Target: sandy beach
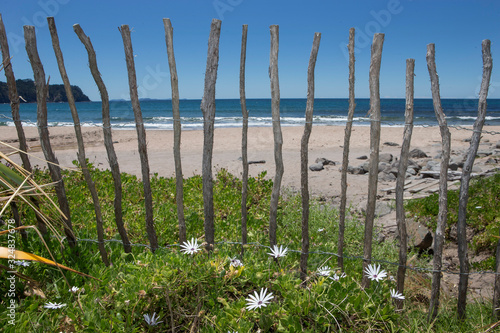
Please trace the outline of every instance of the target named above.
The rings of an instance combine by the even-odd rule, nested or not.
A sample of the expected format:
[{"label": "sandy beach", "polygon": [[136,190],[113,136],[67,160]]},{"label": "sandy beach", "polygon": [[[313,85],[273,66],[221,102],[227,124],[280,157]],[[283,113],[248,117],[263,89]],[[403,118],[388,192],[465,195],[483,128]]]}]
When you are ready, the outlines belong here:
[{"label": "sandy beach", "polygon": [[[344,135],[344,126],[315,126],[312,131],[309,143],[309,165],[322,157],[336,162],[336,165],[326,165],[324,170],[315,172],[309,171],[309,185],[311,194],[337,202],[340,192],[340,166],[342,162]],[[223,168],[240,177],[242,172],[241,151],[241,128],[220,128],[215,130],[213,158],[213,172]],[[250,176],[255,176],[267,170],[267,178],[273,178],[275,172],[273,135],[271,127],[250,127],[248,134],[248,161],[265,161],[265,163],[249,165]],[[173,131],[159,130],[147,130],[148,153],[151,173],[157,173],[161,176],[171,177],[175,175],[173,155]],[[304,127],[283,127],[283,147],[284,173],[282,187],[293,191],[300,191],[300,143]],[[113,139],[121,171],[141,176],[141,172],[136,130],[113,130]],[[186,177],[201,173],[202,165],[203,132],[195,130],[182,131],[182,143],[181,148],[183,175]],[[76,141],[73,127],[51,127],[50,132],[52,145],[60,164],[67,167],[73,167],[72,161],[76,159]],[[100,168],[108,168],[107,154],[103,142],[102,129],[97,127],[84,127],[83,131],[86,144],[86,154],[88,159]],[[435,157],[440,151],[441,136],[438,127],[414,127],[411,148],[420,148],[431,158]],[[369,143],[370,128],[366,126],[353,127],[350,146],[349,165],[357,166],[365,162],[357,157],[370,155]],[[390,153],[399,159],[404,127],[381,127],[380,153]],[[348,202],[357,205],[364,202],[366,198],[368,175],[349,175],[348,176]],[[471,137],[473,131],[450,128],[451,135],[452,156],[463,155],[470,145],[466,140]],[[26,127],[25,131],[29,146],[33,164],[45,167],[46,163],[33,157],[43,158],[39,143],[37,129],[33,127]],[[1,141],[17,146],[17,135],[14,127],[2,127],[0,134]],[[493,150],[499,139],[498,135],[483,134],[480,150]],[[379,182],[379,189],[394,185],[394,182]],[[484,127],[485,131],[500,131],[500,126]],[[1,147],[3,152],[12,151],[5,147]],[[384,144],[388,142],[399,144],[395,146]]]}]

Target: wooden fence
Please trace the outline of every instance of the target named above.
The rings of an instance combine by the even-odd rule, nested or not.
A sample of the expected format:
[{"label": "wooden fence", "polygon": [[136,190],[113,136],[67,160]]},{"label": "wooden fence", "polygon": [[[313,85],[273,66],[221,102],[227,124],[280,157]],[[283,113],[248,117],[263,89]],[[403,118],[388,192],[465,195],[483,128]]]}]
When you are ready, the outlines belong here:
[{"label": "wooden fence", "polygon": [[[201,104],[204,123],[203,163],[202,167],[205,240],[207,251],[213,250],[215,241],[212,165],[215,111],[215,92],[219,55],[219,39],[222,21],[213,19],[209,38],[203,100]],[[482,42],[483,75],[479,99],[478,116],[474,126],[470,147],[461,177],[459,212],[457,224],[460,266],[458,317],[464,320],[469,271],[465,229],[469,182],[486,114],[486,101],[492,68],[489,39]],[[447,219],[447,184],[450,153],[450,134],[440,102],[439,84],[435,60],[434,44],[428,44],[427,61],[434,107],[442,138],[438,224],[435,233],[432,289],[428,320],[432,321],[437,315],[440,291],[444,230]],[[370,100],[370,150],[368,199],[366,212],[363,269],[371,262],[373,230],[377,189],[381,122],[379,80],[384,34],[377,33],[373,38],[369,78]],[[77,240],[72,230],[71,215],[58,162],[51,148],[48,132],[46,99],[48,92],[43,66],[38,56],[34,26],[24,26],[27,51],[34,74],[37,94],[37,124],[43,152],[47,161],[51,177],[56,184],[56,194],[65,219],[65,232],[71,247],[77,247]],[[403,294],[407,263],[407,239],[403,198],[405,178],[413,126],[413,73],[415,61],[408,58],[406,74],[406,95],[405,126],[396,186],[396,215],[400,243],[397,281],[398,291]],[[274,25],[270,27],[271,41],[269,66],[275,163],[276,169],[271,197],[269,225],[269,243],[276,246],[277,225],[276,221],[283,171],[282,145],[283,141],[280,123],[280,96],[278,70],[279,27]],[[154,225],[146,137],[138,95],[134,61],[129,27],[123,24],[120,28],[125,51],[131,99],[135,119],[144,188],[146,219],[145,223],[151,251],[159,248]],[[73,29],[87,50],[90,70],[101,95],[104,140],[115,187],[115,220],[126,253],[132,250],[124,225],[121,210],[122,190],[119,167],[112,141],[108,94],[99,72],[95,53],[91,41],[77,23]],[[301,143],[302,245],[300,263],[300,277],[306,280],[309,243],[308,140],[311,132],[314,103],[314,72],[321,34],[315,33],[307,74],[308,85],[304,132]],[[186,242],[186,227],[184,219],[183,182],[181,159],[181,130],[177,76],[173,44],[173,29],[169,19],[164,19],[165,37],[171,80],[174,127],[174,151],[176,182],[176,198],[180,242]],[[48,17],[48,21],[54,49],[73,118],[78,147],[78,157],[94,203],[100,254],[105,265],[109,265],[104,242],[103,223],[96,189],[86,166],[85,153],[78,115],[60,48],[54,18]],[[349,105],[343,150],[338,246],[338,265],[343,270],[343,251],[349,145],[355,106],[354,85],[354,31],[352,27],[349,32]],[[244,24],[242,32],[240,75],[240,99],[242,111],[242,154],[243,172],[241,236],[242,245],[247,243],[247,215],[246,206],[248,175],[247,144],[248,112],[246,108],[245,81],[246,42],[248,27]],[[12,114],[18,135],[21,150],[26,151],[27,146],[19,114],[19,102],[4,25],[0,14],[0,43],[11,103]],[[500,291],[499,256],[497,252],[497,271],[493,304],[493,316],[500,317]],[[29,159],[21,153],[22,164],[26,170],[31,170]],[[38,220],[39,229],[45,233],[47,228]],[[367,288],[369,281],[364,275],[362,285]]]}]

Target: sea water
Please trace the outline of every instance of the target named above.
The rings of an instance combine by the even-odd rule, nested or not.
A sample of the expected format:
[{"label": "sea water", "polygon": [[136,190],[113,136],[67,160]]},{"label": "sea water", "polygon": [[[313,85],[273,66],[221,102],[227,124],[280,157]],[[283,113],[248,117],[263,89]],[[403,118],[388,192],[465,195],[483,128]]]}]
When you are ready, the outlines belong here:
[{"label": "sea water", "polygon": [[[332,126],[336,125],[345,126],[347,118],[349,104],[347,99],[314,99],[313,125]],[[172,105],[170,100],[142,100],[140,104],[145,128],[150,129],[173,129]],[[473,99],[442,99],[441,103],[449,125],[461,126],[472,125],[477,117],[478,107],[478,101]],[[240,99],[220,99],[216,101],[215,127],[242,127],[242,121]],[[305,122],[306,99],[280,99],[280,121],[282,126],[303,126]],[[271,99],[248,99],[246,103],[249,114],[249,126],[272,126]],[[405,99],[381,99],[381,120],[382,126],[404,126]],[[200,108],[201,100],[180,100],[180,112],[182,128],[186,130],[203,129],[203,115]],[[135,129],[134,115],[130,101],[110,101],[111,124],[114,129]],[[432,101],[431,99],[414,99],[414,126],[438,126]],[[102,126],[102,117],[101,102],[82,102],[76,104],[82,126]],[[72,126],[73,122],[68,103],[47,103],[49,126]],[[369,99],[356,99],[356,107],[354,115],[354,125],[369,126]],[[20,107],[20,116],[24,126],[36,126],[36,119],[37,107],[35,103],[22,103]],[[485,125],[500,125],[500,99],[489,99]],[[0,126],[13,126],[10,104],[0,104]]]}]

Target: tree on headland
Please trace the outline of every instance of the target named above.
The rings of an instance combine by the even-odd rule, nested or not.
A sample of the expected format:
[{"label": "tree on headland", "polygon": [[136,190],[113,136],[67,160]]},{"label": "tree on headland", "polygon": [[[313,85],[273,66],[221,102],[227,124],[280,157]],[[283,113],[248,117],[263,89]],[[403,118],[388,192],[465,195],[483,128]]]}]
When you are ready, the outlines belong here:
[{"label": "tree on headland", "polygon": [[[36,91],[34,81],[30,79],[17,79],[16,82],[18,93],[21,98],[21,102],[36,102]],[[54,85],[49,85],[49,94],[47,102],[67,102],[67,98],[65,90],[64,85],[60,84],[56,84]],[[91,100],[83,92],[78,86],[72,85],[71,87],[76,102],[86,102]],[[8,90],[6,82],[0,82],[0,103],[10,103],[8,96]]]}]

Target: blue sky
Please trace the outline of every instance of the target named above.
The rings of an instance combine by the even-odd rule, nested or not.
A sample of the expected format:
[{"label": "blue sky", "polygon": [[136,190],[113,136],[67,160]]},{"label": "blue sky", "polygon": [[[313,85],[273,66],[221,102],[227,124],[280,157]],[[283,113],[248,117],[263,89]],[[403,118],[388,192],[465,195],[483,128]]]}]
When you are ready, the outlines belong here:
[{"label": "blue sky", "polygon": [[46,16],[54,16],[69,77],[72,84],[79,85],[92,100],[99,100],[100,96],[89,71],[86,52],[73,30],[72,25],[78,22],[93,42],[100,70],[111,99],[130,99],[122,39],[117,27],[127,23],[132,30],[132,36],[140,98],[171,98],[170,81],[162,18],[170,18],[174,29],[174,45],[181,98],[197,99],[202,97],[209,31],[212,18],[222,19],[219,67],[216,98],[239,98],[239,66],[242,24],[248,24],[246,91],[248,98],[270,98],[270,84],[268,75],[270,40],[269,26],[276,23],[280,28],[279,72],[281,98],[305,98],[307,86],[306,78],[308,62],[314,33],[319,31],[322,35],[316,68],[316,98],[343,98],[348,96],[348,71],[347,46],[349,27],[356,27],[356,97],[365,98],[369,96],[368,81],[371,41],[375,32],[385,33],[381,71],[381,97],[405,97],[405,64],[407,57],[416,59],[415,97],[430,98],[430,86],[425,57],[427,43],[436,43],[436,59],[442,98],[477,98],[482,72],[481,40],[491,39],[494,63],[489,98],[500,98],[500,72],[495,65],[495,56],[500,54],[500,2],[493,0],[470,1],[458,0],[358,0],[354,1],[204,0],[119,1],[103,0],[2,0],[0,11],[7,30],[16,78],[33,78],[24,46],[23,24],[36,26],[38,48],[45,72],[51,83],[61,83],[46,21]]}]

